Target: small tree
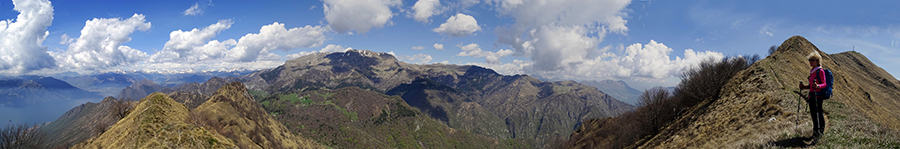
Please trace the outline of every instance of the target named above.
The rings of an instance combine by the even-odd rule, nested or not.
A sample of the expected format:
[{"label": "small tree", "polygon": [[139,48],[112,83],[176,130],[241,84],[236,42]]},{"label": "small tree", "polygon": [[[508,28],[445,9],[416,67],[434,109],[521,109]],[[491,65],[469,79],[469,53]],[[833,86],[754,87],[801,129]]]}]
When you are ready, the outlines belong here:
[{"label": "small tree", "polygon": [[9,125],[0,129],[0,149],[27,148],[47,148],[45,141],[46,134],[42,131],[35,125],[30,126],[25,124],[19,125]]},{"label": "small tree", "polygon": [[774,53],[777,49],[777,45],[774,45],[770,47],[768,51],[769,55],[775,54]]},{"label": "small tree", "polygon": [[116,115],[117,119],[121,119],[125,117],[130,107],[124,100],[114,100],[109,109],[111,114],[112,113]]},{"label": "small tree", "polygon": [[652,88],[645,91],[643,93],[639,98],[639,103],[641,107],[639,110],[640,116],[640,120],[643,124],[641,129],[648,131],[652,134],[658,133],[661,128],[665,126],[669,122],[675,119],[676,115],[674,109],[679,106],[671,104],[671,94],[665,89],[661,87],[655,87],[657,88]]}]

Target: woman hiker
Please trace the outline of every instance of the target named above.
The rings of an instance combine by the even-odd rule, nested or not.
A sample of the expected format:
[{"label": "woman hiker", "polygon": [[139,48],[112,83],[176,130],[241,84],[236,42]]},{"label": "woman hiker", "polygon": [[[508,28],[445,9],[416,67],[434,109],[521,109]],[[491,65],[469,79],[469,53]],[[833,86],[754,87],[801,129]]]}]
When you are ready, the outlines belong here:
[{"label": "woman hiker", "polygon": [[826,82],[825,73],[821,65],[822,58],[820,54],[814,51],[807,56],[809,64],[812,68],[809,74],[808,81],[811,84],[807,85],[803,85],[801,81],[798,88],[803,89],[809,89],[809,95],[806,100],[809,106],[810,110],[811,118],[813,122],[814,126],[813,130],[812,143],[815,144],[822,135],[824,131],[825,127],[825,122],[823,114],[822,103],[826,97],[822,96],[818,96],[817,92],[822,92],[825,87],[827,86]]}]

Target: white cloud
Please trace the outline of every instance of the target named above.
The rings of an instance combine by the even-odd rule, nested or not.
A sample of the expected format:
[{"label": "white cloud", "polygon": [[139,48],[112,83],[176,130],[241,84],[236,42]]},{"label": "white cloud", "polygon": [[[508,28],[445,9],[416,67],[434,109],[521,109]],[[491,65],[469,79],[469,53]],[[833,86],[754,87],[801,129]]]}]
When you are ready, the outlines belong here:
[{"label": "white cloud", "polygon": [[443,34],[446,34],[457,37],[463,37],[473,35],[475,31],[481,30],[477,23],[477,21],[474,17],[460,13],[459,13],[454,16],[451,16],[445,23],[441,24],[438,28],[434,28],[432,31]]},{"label": "white cloud", "polygon": [[459,56],[464,56],[481,57],[485,57],[487,63],[499,63],[499,58],[507,56],[513,53],[513,51],[508,49],[502,49],[496,52],[484,51],[476,44],[474,43],[463,46],[462,44],[456,46],[460,47],[463,51],[456,55]]},{"label": "white cloud", "polygon": [[353,48],[349,47],[345,47],[341,45],[336,45],[330,44],[320,50],[319,52],[327,53],[334,52],[344,52]]},{"label": "white cloud", "polygon": [[414,63],[419,64],[424,64],[429,62],[434,59],[429,55],[420,53],[420,54],[410,56],[404,55],[397,55],[397,58],[400,60]]},{"label": "white cloud", "polygon": [[380,28],[387,24],[391,24],[390,20],[394,15],[390,8],[393,7],[402,6],[402,1],[398,0],[324,0],[323,8],[324,8],[325,19],[328,23],[330,27],[339,33],[347,33],[354,30],[360,33],[365,33],[372,28]]},{"label": "white cloud", "polygon": [[[525,68],[530,66],[534,64],[534,62],[530,61],[524,61],[516,59],[511,63],[468,63],[465,65],[475,65],[491,69],[495,71],[500,74],[507,75],[526,74],[524,70]],[[446,61],[445,61],[441,63],[448,62]]]},{"label": "white cloud", "polygon": [[420,46],[414,46],[410,49],[417,50],[421,50],[425,48],[426,47]]},{"label": "white cloud", "polygon": [[217,40],[209,41],[221,32],[229,28],[234,23],[230,20],[219,20],[221,21],[201,29],[195,28],[189,31],[178,30],[170,32],[169,39],[161,51],[151,56],[151,62],[162,62],[167,61],[171,62],[175,61],[186,62],[200,61],[204,60],[215,59],[223,57],[227,49],[237,44],[235,40],[231,39],[221,42]]},{"label": "white cloud", "polygon": [[65,45],[73,43],[75,39],[70,37],[66,34],[61,35],[61,41],[58,43],[64,45]]},{"label": "white cloud", "polygon": [[81,35],[73,42],[68,45],[68,49],[64,51],[49,53],[60,63],[60,67],[72,69],[94,70],[112,67],[127,64],[132,64],[147,59],[148,54],[121,44],[131,41],[130,35],[136,30],[145,31],[151,28],[151,22],[146,22],[144,14],[135,14],[128,19],[114,18],[106,18],[100,19],[96,18],[86,21],[84,28],[81,31]]},{"label": "white cloud", "polygon": [[495,32],[498,36],[498,43],[511,46],[517,55],[531,57],[535,63],[532,68],[538,71],[553,71],[563,69],[596,57],[606,50],[598,48],[598,44],[602,42],[607,33],[613,33],[626,34],[628,28],[624,25],[628,22],[622,18],[627,17],[626,8],[631,0],[558,0],[554,1],[532,0],[489,0],[489,4],[502,15],[511,16],[516,21],[511,26],[495,28]]},{"label": "white cloud", "polygon": [[436,15],[442,13],[443,11],[439,0],[418,0],[412,7],[412,16],[415,20],[423,23],[427,23],[431,22],[429,18],[434,15]]},{"label": "white cloud", "polygon": [[13,1],[14,7],[12,9],[20,13],[15,20],[4,19],[0,21],[0,52],[0,73],[11,74],[18,74],[25,73],[40,69],[56,67],[56,62],[47,52],[47,47],[41,45],[48,35],[47,27],[51,25],[53,18],[53,8],[50,1],[45,0],[36,0],[32,1]]},{"label": "white cloud", "polygon": [[191,7],[181,13],[186,16],[191,15],[197,15],[202,14],[203,11],[200,9],[198,3],[193,4]]},{"label": "white cloud", "polygon": [[772,32],[772,30],[773,30],[771,25],[766,25],[762,27],[758,32],[762,35],[766,35],[770,37],[773,37],[774,36]]},{"label": "white cloud", "polygon": [[270,52],[276,50],[288,51],[296,48],[303,47],[309,48],[319,46],[326,40],[325,33],[329,29],[319,26],[308,26],[286,29],[282,23],[274,22],[273,24],[262,26],[259,33],[250,33],[243,36],[239,40],[231,39],[221,41],[215,40],[209,41],[213,38],[220,32],[229,28],[234,23],[230,20],[219,20],[221,21],[201,29],[193,29],[190,31],[184,31],[180,30],[170,33],[170,39],[162,50],[154,54],[151,58],[150,62],[179,62],[196,63],[202,61],[235,62],[248,62],[260,60],[261,58],[265,60],[280,59],[273,56]]},{"label": "white cloud", "polygon": [[287,51],[295,48],[304,47],[309,48],[319,46],[326,40],[325,34],[327,28],[316,26],[309,26],[286,29],[283,24],[276,22],[275,23],[261,27],[260,33],[256,34],[250,33],[240,38],[237,42],[236,46],[229,51],[226,56],[229,61],[241,61],[246,62],[255,60],[261,52],[267,52],[277,50]]},{"label": "white cloud", "polygon": [[284,58],[280,55],[277,55],[277,54],[265,52],[261,52],[256,60],[257,61],[281,61],[285,60],[281,58]]},{"label": "white cloud", "polygon": [[315,53],[318,53],[314,51],[302,51],[298,53],[290,54],[283,57],[288,60],[297,58],[307,55]]},{"label": "white cloud", "polygon": [[597,46],[602,37],[593,37],[585,36],[587,30],[581,26],[556,26],[548,25],[531,31],[529,35],[534,38],[523,43],[523,48],[518,52],[523,52],[531,56],[532,60],[536,62],[534,66],[536,70],[554,70],[566,67],[571,64],[581,62],[589,58],[597,56],[596,53],[601,51]]},{"label": "white cloud", "polygon": [[444,49],[442,44],[435,43],[433,46],[435,49],[439,50],[443,50]]},{"label": "white cloud", "polygon": [[524,68],[527,73],[540,75],[549,78],[566,79],[594,80],[613,79],[629,79],[646,82],[661,82],[667,79],[675,76],[684,70],[695,66],[705,59],[721,60],[725,56],[721,53],[709,51],[697,52],[691,49],[686,49],[684,52],[685,58],[678,57],[672,58],[668,56],[673,50],[661,43],[651,40],[648,44],[644,45],[637,43],[631,45],[625,48],[625,52],[622,56],[618,56],[612,53],[604,53],[597,57],[576,63],[571,63],[566,67],[554,70],[540,70],[535,68],[538,62],[531,66]]}]

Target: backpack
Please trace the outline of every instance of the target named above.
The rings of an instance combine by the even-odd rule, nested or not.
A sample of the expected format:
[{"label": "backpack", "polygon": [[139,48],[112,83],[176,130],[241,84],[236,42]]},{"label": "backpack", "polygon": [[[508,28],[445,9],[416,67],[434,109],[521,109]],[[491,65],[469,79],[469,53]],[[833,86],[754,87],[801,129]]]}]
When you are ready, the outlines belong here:
[{"label": "backpack", "polygon": [[822,92],[817,93],[817,96],[822,97],[824,97],[824,99],[830,99],[831,95],[832,95],[833,85],[833,76],[832,72],[828,69],[824,69],[823,67],[823,71],[825,72],[826,80],[826,86],[823,90],[822,88]]}]

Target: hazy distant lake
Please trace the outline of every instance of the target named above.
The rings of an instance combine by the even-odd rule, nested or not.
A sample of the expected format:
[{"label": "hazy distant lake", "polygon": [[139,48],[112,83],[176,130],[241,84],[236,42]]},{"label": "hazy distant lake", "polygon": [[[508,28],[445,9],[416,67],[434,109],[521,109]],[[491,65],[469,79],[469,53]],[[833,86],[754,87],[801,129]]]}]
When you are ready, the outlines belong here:
[{"label": "hazy distant lake", "polygon": [[32,124],[48,122],[54,121],[67,111],[75,107],[88,102],[96,103],[102,101],[103,98],[98,98],[96,99],[64,100],[60,102],[28,105],[24,107],[0,107],[0,123],[4,126],[11,124],[19,124],[26,123],[30,125]]}]

